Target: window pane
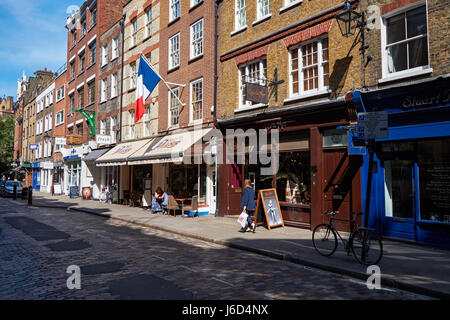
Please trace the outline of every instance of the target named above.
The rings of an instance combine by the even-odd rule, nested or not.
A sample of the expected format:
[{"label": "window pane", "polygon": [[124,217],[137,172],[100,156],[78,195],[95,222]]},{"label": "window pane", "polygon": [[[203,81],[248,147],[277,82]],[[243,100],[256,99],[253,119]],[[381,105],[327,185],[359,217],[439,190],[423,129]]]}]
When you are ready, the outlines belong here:
[{"label": "window pane", "polygon": [[279,201],[300,204],[310,204],[310,157],[309,152],[300,152],[280,153],[280,169],[276,177],[276,188]]},{"label": "window pane", "polygon": [[389,44],[403,40],[406,38],[405,33],[405,18],[404,14],[403,14],[387,19],[387,26],[386,30],[387,36],[387,44]]},{"label": "window pane", "polygon": [[408,47],[409,55],[409,68],[414,68],[420,66],[424,66],[428,64],[428,57],[427,38],[425,37],[423,38],[417,39],[409,42],[408,44],[409,48]]},{"label": "window pane", "polygon": [[407,69],[407,46],[406,42],[401,44],[395,45],[388,48],[387,51],[388,69],[389,73],[391,73],[401,71]]},{"label": "window pane", "polygon": [[408,38],[427,33],[426,10],[426,8],[427,7],[423,6],[407,12],[406,14],[407,24]]}]

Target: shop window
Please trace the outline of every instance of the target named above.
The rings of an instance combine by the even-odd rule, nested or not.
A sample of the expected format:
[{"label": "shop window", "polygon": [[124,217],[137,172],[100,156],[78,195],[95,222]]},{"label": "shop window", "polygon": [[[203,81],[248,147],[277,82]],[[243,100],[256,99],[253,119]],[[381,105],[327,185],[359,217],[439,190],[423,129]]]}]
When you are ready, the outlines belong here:
[{"label": "shop window", "polygon": [[171,165],[169,169],[169,193],[174,195],[175,198],[190,198],[195,195],[199,197],[199,204],[206,204],[206,164],[201,165]]},{"label": "shop window", "polygon": [[279,154],[279,164],[280,162],[279,170],[276,176],[276,188],[279,201],[295,204],[310,204],[311,202],[310,192],[311,188],[310,181],[310,155],[309,151],[303,151],[301,152],[284,152]]},{"label": "shop window", "polygon": [[450,223],[450,137],[444,139],[425,141],[418,141],[418,168],[419,172],[420,212],[420,219],[430,221]]}]

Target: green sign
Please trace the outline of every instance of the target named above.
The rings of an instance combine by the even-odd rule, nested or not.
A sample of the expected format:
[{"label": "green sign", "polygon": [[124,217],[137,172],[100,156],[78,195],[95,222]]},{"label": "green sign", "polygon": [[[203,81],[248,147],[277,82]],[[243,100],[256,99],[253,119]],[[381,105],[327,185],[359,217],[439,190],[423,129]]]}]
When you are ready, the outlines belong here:
[{"label": "green sign", "polygon": [[79,112],[86,118],[91,129],[91,134],[94,138],[95,136],[95,118],[96,112],[92,112],[92,115],[90,115],[87,111],[83,110],[76,109],[75,112]]}]

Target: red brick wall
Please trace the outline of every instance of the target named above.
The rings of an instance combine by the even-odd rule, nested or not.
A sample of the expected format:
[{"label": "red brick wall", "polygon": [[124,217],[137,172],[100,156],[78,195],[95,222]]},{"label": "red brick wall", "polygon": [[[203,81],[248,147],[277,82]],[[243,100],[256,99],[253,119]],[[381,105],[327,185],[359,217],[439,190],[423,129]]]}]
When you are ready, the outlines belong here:
[{"label": "red brick wall", "polygon": [[[203,124],[213,123],[213,115],[211,111],[214,101],[214,1],[205,1],[190,11],[190,1],[181,1],[181,15],[178,20],[169,24],[169,1],[161,1],[161,27],[160,50],[160,74],[166,81],[181,84],[186,84],[186,87],[180,89],[180,100],[187,105],[181,109],[179,127],[184,128],[189,127],[190,109],[190,82],[203,77]],[[204,52],[202,57],[194,60],[190,62],[190,25],[202,18],[204,19],[203,26],[203,40]],[[159,115],[158,122],[159,132],[167,130],[168,122],[168,90],[164,83],[159,83]],[[180,64],[179,68],[168,72],[168,39],[179,32],[180,34]]]}]

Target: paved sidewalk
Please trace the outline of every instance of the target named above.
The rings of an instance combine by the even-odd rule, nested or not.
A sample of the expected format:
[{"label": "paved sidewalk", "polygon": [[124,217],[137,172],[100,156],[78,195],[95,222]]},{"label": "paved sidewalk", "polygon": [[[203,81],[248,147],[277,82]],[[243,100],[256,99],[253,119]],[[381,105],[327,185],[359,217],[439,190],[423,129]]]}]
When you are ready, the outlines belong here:
[{"label": "paved sidewalk", "polygon": [[[33,199],[33,206],[44,207],[59,207],[81,212],[89,213],[142,225],[231,247],[254,252],[272,257],[355,277],[363,280],[367,279],[366,268],[356,262],[353,256],[347,256],[340,242],[337,252],[331,257],[323,257],[316,253],[311,241],[312,231],[291,227],[277,228],[270,231],[262,227],[257,228],[256,233],[238,233],[240,227],[234,218],[203,216],[198,218],[155,215],[146,210],[119,205],[104,204],[97,201],[88,201],[80,199],[70,199],[66,196],[52,196],[35,192]],[[382,275],[382,285],[388,286],[436,297],[450,299],[450,251],[393,241],[383,240],[384,254],[380,264]],[[17,203],[26,204],[25,200]]]}]

